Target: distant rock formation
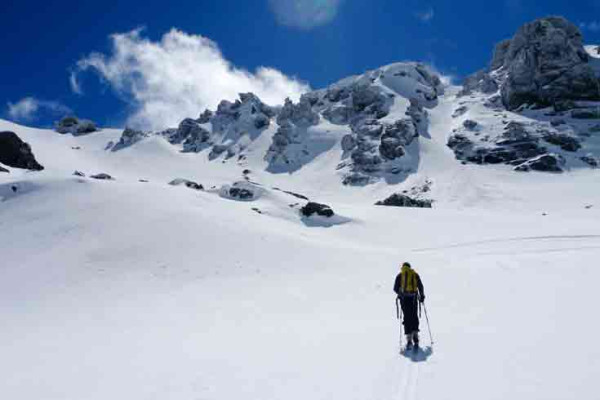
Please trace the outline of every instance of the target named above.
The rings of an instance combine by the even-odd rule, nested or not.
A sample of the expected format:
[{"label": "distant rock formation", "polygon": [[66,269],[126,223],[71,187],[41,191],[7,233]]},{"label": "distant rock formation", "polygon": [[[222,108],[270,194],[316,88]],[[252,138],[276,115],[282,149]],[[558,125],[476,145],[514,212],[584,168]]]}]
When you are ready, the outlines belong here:
[{"label": "distant rock formation", "polygon": [[521,27],[510,41],[505,41],[497,46],[492,63],[492,69],[503,69],[506,76],[501,88],[502,100],[507,109],[515,109],[524,103],[550,105],[559,100],[569,99],[578,100],[600,100],[600,84],[589,62],[589,56],[583,46],[581,33],[578,27],[562,17],[548,17],[536,20]]},{"label": "distant rock formation", "polygon": [[0,162],[5,165],[11,167],[31,170],[36,171],[40,171],[45,168],[37,162],[29,144],[22,141],[15,132],[8,131],[4,131],[0,133]]},{"label": "distant rock formation", "polygon": [[78,135],[96,132],[98,129],[95,123],[89,120],[81,120],[74,116],[68,116],[63,118],[55,124],[55,129],[58,133],[65,134],[69,134]]}]

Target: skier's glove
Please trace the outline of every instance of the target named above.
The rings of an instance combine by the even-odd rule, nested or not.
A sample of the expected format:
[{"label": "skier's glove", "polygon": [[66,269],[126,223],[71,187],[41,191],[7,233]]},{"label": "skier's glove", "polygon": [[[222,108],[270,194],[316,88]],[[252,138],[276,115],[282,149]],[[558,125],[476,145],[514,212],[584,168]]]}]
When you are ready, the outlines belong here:
[{"label": "skier's glove", "polygon": [[419,300],[422,304],[425,300],[425,295],[423,294],[421,294]]}]

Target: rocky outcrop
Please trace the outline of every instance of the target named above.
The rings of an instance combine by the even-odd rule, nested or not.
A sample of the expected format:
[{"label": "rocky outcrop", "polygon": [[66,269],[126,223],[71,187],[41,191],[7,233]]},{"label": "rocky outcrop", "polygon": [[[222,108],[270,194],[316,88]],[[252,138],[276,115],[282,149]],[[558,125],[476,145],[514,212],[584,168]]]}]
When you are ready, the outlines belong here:
[{"label": "rocky outcrop", "polygon": [[244,181],[240,181],[235,183],[232,185],[225,185],[220,189],[219,194],[221,197],[232,200],[243,201],[253,201],[258,199],[265,193],[265,189],[255,184],[248,182]]},{"label": "rocky outcrop", "polygon": [[5,131],[0,133],[0,162],[9,167],[40,171],[45,168],[37,162],[29,144],[22,141],[15,132]]},{"label": "rocky outcrop", "polygon": [[191,189],[198,190],[204,190],[204,186],[198,183],[187,179],[181,178],[177,178],[168,183],[170,184],[168,185],[177,186],[181,186],[181,185]]},{"label": "rocky outcrop", "polygon": [[481,92],[485,94],[491,94],[497,92],[499,88],[498,84],[494,78],[485,70],[481,70],[467,77],[463,82],[463,88],[458,94],[459,97],[469,95],[476,91]]},{"label": "rocky outcrop", "polygon": [[403,194],[393,194],[382,201],[377,201],[376,205],[384,206],[407,207],[428,208],[432,208],[433,200],[428,200],[416,199]]},{"label": "rocky outcrop", "polygon": [[63,118],[55,124],[55,129],[58,133],[65,134],[69,134],[78,135],[96,132],[98,129],[95,123],[89,120],[81,120],[74,116],[68,116]]},{"label": "rocky outcrop", "polygon": [[582,45],[582,36],[577,26],[561,17],[549,17],[536,20],[521,27],[510,41],[506,41],[497,46],[491,68],[496,69],[502,68],[505,78],[501,88],[502,100],[507,109],[515,109],[524,104],[535,104],[550,105],[561,99],[580,99],[593,100],[600,99],[600,85],[593,69],[588,62],[589,56]]},{"label": "rocky outcrop", "polygon": [[0,165],[0,172],[5,173],[10,173],[10,171],[8,169],[4,168]]},{"label": "rocky outcrop", "polygon": [[112,151],[117,151],[124,148],[128,147],[140,141],[149,136],[149,134],[140,130],[136,130],[128,127],[126,127],[121,136],[117,144],[112,147]]},{"label": "rocky outcrop", "polygon": [[456,158],[460,160],[477,164],[507,164],[516,165],[522,163],[527,160],[546,153],[548,150],[539,144],[539,138],[528,131],[523,123],[512,121],[505,128],[503,132],[493,141],[476,142],[463,132],[457,132],[450,137],[447,145],[454,151]]},{"label": "rocky outcrop", "polygon": [[563,168],[565,161],[563,157],[559,155],[555,154],[545,154],[527,161],[526,162],[515,167],[515,171],[526,172],[530,171],[553,172],[558,173],[563,172]]},{"label": "rocky outcrop", "polygon": [[331,207],[327,205],[314,202],[309,202],[304,206],[300,210],[301,215],[306,217],[310,217],[316,214],[316,215],[325,217],[329,218],[334,216],[335,214]]}]

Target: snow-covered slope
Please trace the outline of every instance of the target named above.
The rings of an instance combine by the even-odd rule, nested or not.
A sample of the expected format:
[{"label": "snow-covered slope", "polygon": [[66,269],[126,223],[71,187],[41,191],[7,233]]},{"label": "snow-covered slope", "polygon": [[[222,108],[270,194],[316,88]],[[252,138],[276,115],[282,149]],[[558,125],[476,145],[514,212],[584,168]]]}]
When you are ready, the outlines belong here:
[{"label": "snow-covered slope", "polygon": [[[45,171],[33,173],[15,169],[0,175],[0,298],[4,323],[0,335],[0,391],[12,399],[50,398],[54,399],[251,398],[424,398],[507,399],[594,397],[600,350],[593,340],[600,333],[592,309],[600,298],[593,286],[600,277],[595,265],[600,249],[598,174],[588,169],[557,175],[539,173],[517,174],[503,166],[462,165],[446,145],[456,101],[453,87],[430,113],[429,137],[421,137],[418,167],[404,182],[392,185],[383,181],[364,187],[341,186],[335,167],[342,153],[339,141],[292,174],[270,173],[264,155],[272,140],[265,134],[256,139],[243,160],[210,161],[208,154],[184,153],[157,135],[115,152],[106,143],[118,141],[121,132],[110,129],[77,138],[0,122],[0,130],[12,130],[28,142]],[[391,285],[399,263],[409,259],[423,276],[428,296],[427,305],[436,344],[412,359],[398,355],[398,328]],[[376,207],[372,203],[390,194],[421,186],[429,181],[435,208],[425,210]],[[263,196],[250,203],[221,198],[218,188],[242,179],[245,168],[249,179],[261,185]],[[284,190],[330,204],[338,215],[333,221],[301,218],[297,208],[305,202]],[[197,191],[166,184],[176,177],[193,179],[209,190]],[[74,169],[86,174],[106,172],[115,178],[114,182],[72,176]],[[431,345],[423,324],[424,345]]]}]

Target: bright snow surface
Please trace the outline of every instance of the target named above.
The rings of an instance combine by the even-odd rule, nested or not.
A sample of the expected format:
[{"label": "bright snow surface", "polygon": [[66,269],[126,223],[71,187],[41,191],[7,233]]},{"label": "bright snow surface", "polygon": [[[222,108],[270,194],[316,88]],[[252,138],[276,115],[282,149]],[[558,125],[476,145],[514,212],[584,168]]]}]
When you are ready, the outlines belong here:
[{"label": "bright snow surface", "polygon": [[[584,169],[555,174],[513,172],[510,167],[461,165],[446,146],[456,102],[450,92],[431,113],[430,139],[421,137],[417,171],[397,186],[383,182],[361,188],[343,187],[335,170],[341,154],[339,143],[293,174],[269,174],[263,159],[273,129],[254,142],[245,163],[208,161],[206,154],[183,154],[157,136],[117,152],[105,151],[107,142],[119,140],[120,131],[108,130],[77,138],[0,121],[0,130],[12,130],[29,143],[45,171],[0,173],[0,355],[0,394],[7,399],[125,399],[311,399],[590,399],[596,397],[600,365],[599,324],[594,310],[600,301],[598,260],[600,255],[600,177],[597,170]],[[399,354],[399,330],[392,287],[400,262],[410,261],[423,278],[434,343],[432,347],[423,317],[421,334],[424,350],[412,359]],[[431,179],[434,209],[374,207],[373,202]],[[241,180],[244,168],[251,169],[250,179],[263,185],[266,193],[255,202],[237,202],[218,196],[218,187]],[[302,201],[272,187],[307,195],[313,200],[330,204],[340,217],[331,224],[318,220],[302,220],[291,205]],[[166,184],[174,178],[192,178],[210,190],[203,192]],[[117,180],[99,181],[72,176],[74,169],[88,174],[107,172]]]}]

